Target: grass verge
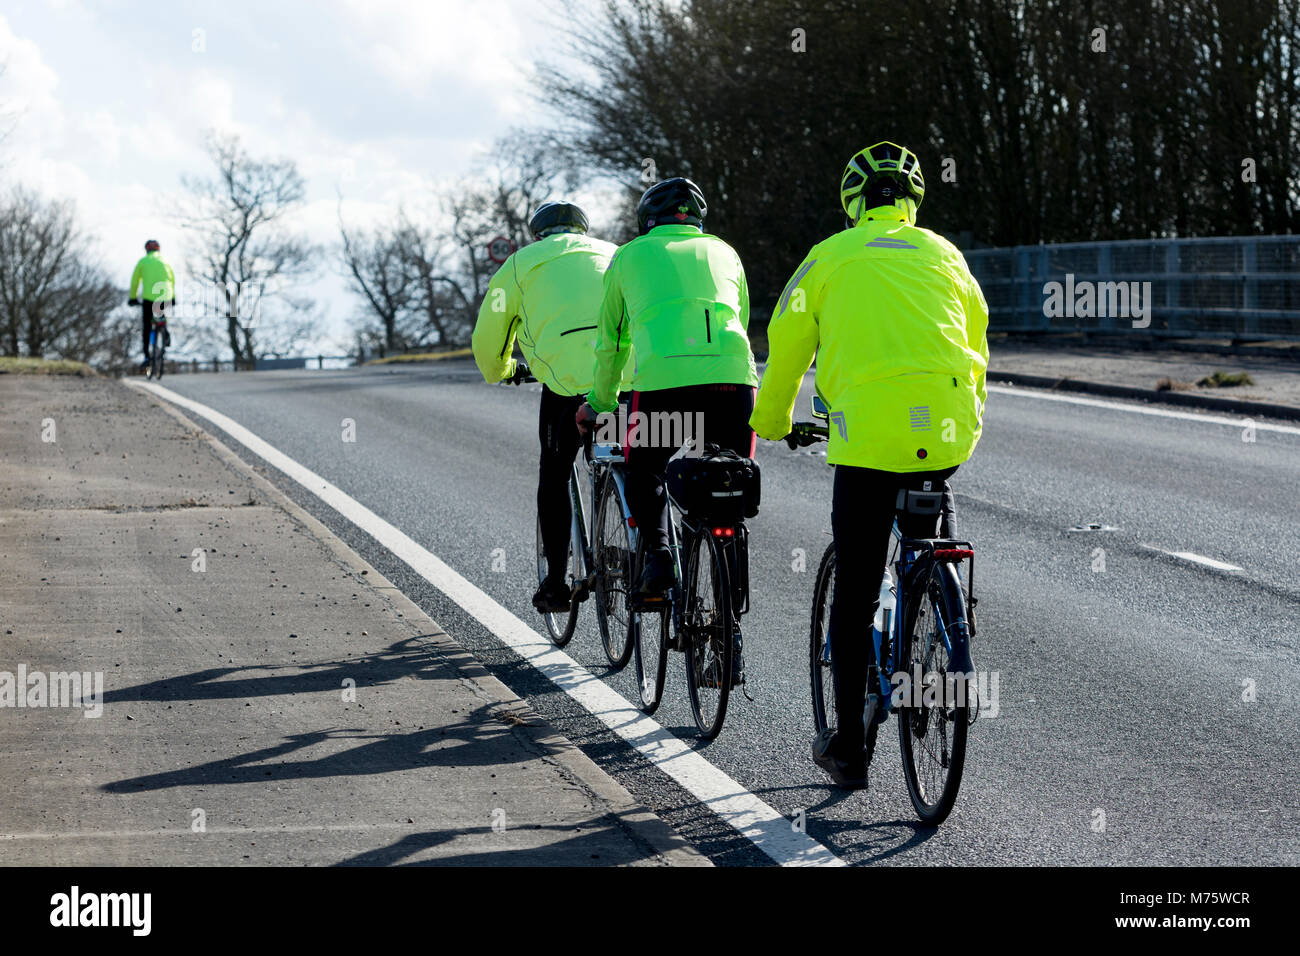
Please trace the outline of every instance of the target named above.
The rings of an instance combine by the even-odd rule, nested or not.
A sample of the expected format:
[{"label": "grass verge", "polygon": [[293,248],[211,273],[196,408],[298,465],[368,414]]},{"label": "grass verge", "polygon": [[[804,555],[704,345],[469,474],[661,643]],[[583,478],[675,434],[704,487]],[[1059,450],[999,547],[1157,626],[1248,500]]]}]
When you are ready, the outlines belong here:
[{"label": "grass verge", "polygon": [[0,374],[70,375],[89,377],[97,375],[94,369],[84,363],[70,360],[23,357],[10,357],[0,357]]},{"label": "grass verge", "polygon": [[1201,387],[1212,387],[1216,388],[1227,387],[1234,387],[1255,384],[1252,377],[1247,372],[1227,373],[1217,370],[1210,375],[1198,380],[1197,385]]},{"label": "grass verge", "polygon": [[409,353],[368,360],[363,364],[370,365],[430,362],[446,359],[467,357],[472,355],[472,350],[468,348],[457,349],[437,352]]}]

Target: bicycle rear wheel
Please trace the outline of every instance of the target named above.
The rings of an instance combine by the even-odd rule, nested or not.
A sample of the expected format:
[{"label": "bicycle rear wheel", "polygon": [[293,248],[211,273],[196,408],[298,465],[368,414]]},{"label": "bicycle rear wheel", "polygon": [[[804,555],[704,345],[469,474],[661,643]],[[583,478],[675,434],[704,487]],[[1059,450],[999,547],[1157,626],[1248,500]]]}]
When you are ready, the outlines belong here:
[{"label": "bicycle rear wheel", "polygon": [[[964,768],[969,720],[969,702],[965,676],[949,676],[950,658],[939,634],[951,631],[964,616],[961,588],[950,565],[933,564],[927,575],[910,588],[899,654],[899,666],[913,683],[911,699],[898,709],[899,736],[904,773],[913,807],[922,821],[935,827],[946,819],[955,804]],[[923,683],[916,687],[918,667]]]},{"label": "bicycle rear wheel", "polygon": [[164,365],[165,347],[162,342],[156,339],[154,344],[152,360],[151,377],[155,380],[160,380],[163,375],[164,369]]},{"label": "bicycle rear wheel", "polygon": [[[579,610],[579,602],[571,597],[569,612],[551,613],[547,612],[542,615],[551,640],[558,647],[565,647],[573,637]],[[538,579],[539,587],[547,579],[549,568],[543,544],[541,521],[538,516],[536,528],[536,540]],[[574,569],[573,536],[571,532],[564,579],[572,596],[574,588]]]},{"label": "bicycle rear wheel", "polygon": [[612,668],[623,668],[633,653],[634,638],[629,598],[634,580],[632,573],[634,555],[632,537],[623,513],[621,501],[614,480],[606,478],[601,487],[595,517],[594,578],[594,591],[597,621],[604,650]]},{"label": "bicycle rear wheel", "polygon": [[709,741],[717,736],[724,722],[732,684],[735,646],[731,585],[723,552],[706,528],[694,536],[684,578],[684,599],[683,624],[685,632],[687,682],[693,716],[702,737]]},{"label": "bicycle rear wheel", "polygon": [[836,575],[835,549],[833,543],[825,551],[817,575],[815,584],[809,647],[810,679],[815,728],[819,733],[834,725],[835,710],[833,677],[828,639],[828,628]]},{"label": "bicycle rear wheel", "polygon": [[[629,609],[629,624],[635,651],[635,665],[641,708],[647,714],[655,713],[661,701],[664,687],[672,612],[671,603],[665,602],[661,608],[653,610]],[[633,570],[628,588],[634,588],[644,559],[643,538],[639,538]]]}]

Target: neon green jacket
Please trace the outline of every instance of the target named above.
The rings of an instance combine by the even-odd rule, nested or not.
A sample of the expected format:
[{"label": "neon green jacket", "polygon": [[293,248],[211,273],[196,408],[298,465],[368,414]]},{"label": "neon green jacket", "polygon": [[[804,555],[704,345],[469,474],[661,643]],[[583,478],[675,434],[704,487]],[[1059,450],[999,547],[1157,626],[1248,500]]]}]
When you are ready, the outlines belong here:
[{"label": "neon green jacket", "polygon": [[615,410],[620,380],[624,378],[630,350],[635,359],[629,387],[641,391],[714,383],[757,385],[758,379],[748,337],[749,301],[745,274],[737,254],[726,242],[691,225],[662,225],[620,247],[605,274],[603,302],[600,311],[594,381],[587,400],[598,413]]},{"label": "neon green jacket", "polygon": [[141,298],[152,301],[172,301],[175,297],[175,281],[172,267],[162,260],[158,251],[148,253],[137,262],[132,275],[129,298],[136,299]]},{"label": "neon green jacket", "polygon": [[521,248],[509,257],[491,279],[472,335],[472,351],[486,382],[498,382],[514,373],[516,362],[512,354],[516,338],[533,375],[558,395],[571,396],[584,393],[591,386],[592,356],[596,338],[597,316],[601,300],[603,275],[617,247],[611,243],[576,233],[557,233]]},{"label": "neon green jacket", "polygon": [[828,462],[895,472],[941,470],[969,460],[980,436],[986,391],[988,309],[981,291],[958,250],[935,232],[906,224],[902,212],[891,206],[867,211],[860,223],[815,245],[783,291],[768,330],[770,356],[750,424],[760,437],[778,440],[791,431],[793,405],[803,375],[817,355],[816,389],[832,410]]}]

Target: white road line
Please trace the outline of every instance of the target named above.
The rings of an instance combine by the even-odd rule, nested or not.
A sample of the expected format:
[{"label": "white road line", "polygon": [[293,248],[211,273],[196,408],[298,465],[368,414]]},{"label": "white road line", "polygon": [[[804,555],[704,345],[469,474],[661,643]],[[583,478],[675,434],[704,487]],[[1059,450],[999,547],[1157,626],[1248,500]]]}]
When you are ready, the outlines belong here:
[{"label": "white road line", "polygon": [[1171,551],[1151,545],[1144,544],[1143,547],[1158,552],[1186,561],[1202,565],[1217,570],[1230,572],[1243,571],[1241,567],[1191,552]]},{"label": "white road line", "polygon": [[1265,431],[1300,436],[1300,427],[1261,422],[1244,415],[1238,418],[1231,418],[1136,405],[1083,397],[1062,395],[1028,388],[988,385],[988,392],[994,393],[1124,411],[1132,413],[1228,426],[1239,429],[1245,427],[1248,421],[1252,423],[1256,431]]},{"label": "white road line", "polygon": [[287,475],[365,532],[458,605],[610,729],[781,866],[844,865],[843,861],[805,833],[795,832],[790,821],[708,761],[528,625],[412,539],[329,482],[292,459],[229,417],[161,386],[139,382],[128,382],[209,420],[261,458]]}]

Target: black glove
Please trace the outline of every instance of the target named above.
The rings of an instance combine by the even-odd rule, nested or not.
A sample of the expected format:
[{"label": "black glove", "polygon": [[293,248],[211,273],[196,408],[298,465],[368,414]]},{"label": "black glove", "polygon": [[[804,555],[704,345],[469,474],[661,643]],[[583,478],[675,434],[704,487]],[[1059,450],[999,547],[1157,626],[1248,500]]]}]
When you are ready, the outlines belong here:
[{"label": "black glove", "polygon": [[130,306],[139,306],[139,299],[134,298],[129,299],[127,304]]},{"label": "black glove", "polygon": [[528,365],[522,361],[517,361],[514,373],[504,380],[509,384],[517,386],[526,381],[532,376]]},{"label": "black glove", "polygon": [[800,447],[805,447],[815,444],[825,439],[813,429],[817,427],[804,422],[795,423],[790,433],[783,439],[789,449],[794,450]]}]

